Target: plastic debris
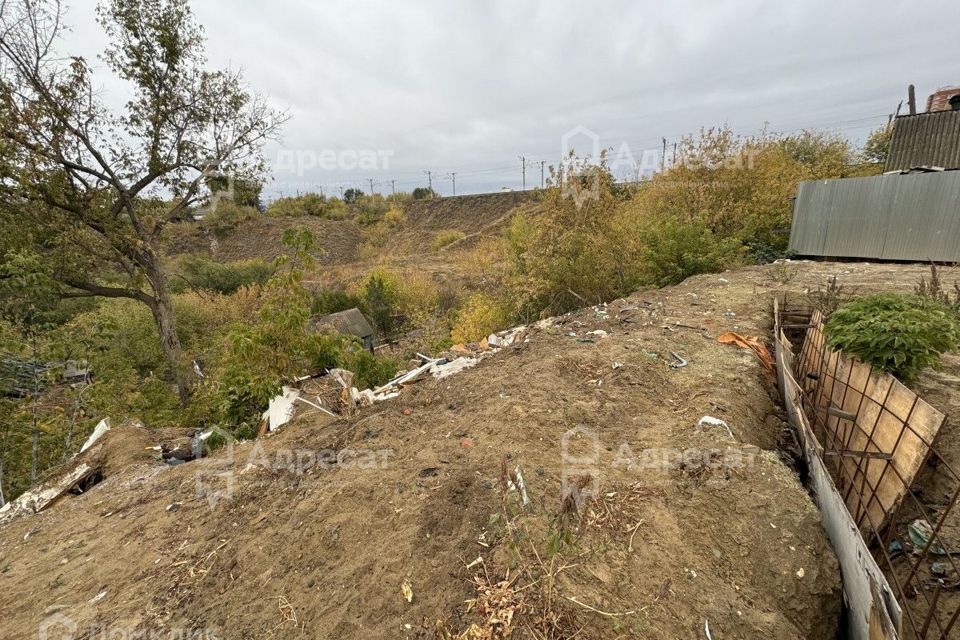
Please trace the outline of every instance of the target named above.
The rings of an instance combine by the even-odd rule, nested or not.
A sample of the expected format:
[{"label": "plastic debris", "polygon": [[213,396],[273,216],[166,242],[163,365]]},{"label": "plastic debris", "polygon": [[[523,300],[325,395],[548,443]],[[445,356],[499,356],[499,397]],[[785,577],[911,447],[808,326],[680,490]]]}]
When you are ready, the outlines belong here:
[{"label": "plastic debris", "polygon": [[731,439],[735,439],[730,428],[726,422],[720,419],[707,415],[701,417],[697,424],[698,427],[711,426],[721,427],[726,430]]},{"label": "plastic debris", "polygon": [[727,332],[717,337],[717,342],[733,345],[743,348],[748,348],[754,351],[767,371],[771,373],[775,372],[775,361],[767,348],[760,339],[754,336],[745,336],[732,332]]},{"label": "plastic debris", "polygon": [[401,590],[405,599],[408,603],[412,602],[414,595],[411,584],[409,579],[405,579],[401,586]]},{"label": "plastic debris", "polygon": [[930,541],[933,537],[933,529],[927,521],[922,519],[917,519],[908,525],[908,535],[916,551],[921,551],[929,546],[929,552],[936,555],[946,555],[946,552],[940,543],[935,541],[930,545]]},{"label": "plastic debris", "polygon": [[686,367],[689,363],[683,358],[675,352],[671,352],[670,354],[676,361],[669,364],[670,368],[675,369]]}]

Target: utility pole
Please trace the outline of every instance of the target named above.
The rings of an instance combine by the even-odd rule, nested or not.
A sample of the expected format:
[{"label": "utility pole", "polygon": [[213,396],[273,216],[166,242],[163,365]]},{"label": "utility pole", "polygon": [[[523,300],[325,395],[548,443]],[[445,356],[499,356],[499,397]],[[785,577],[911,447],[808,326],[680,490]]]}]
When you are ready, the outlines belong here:
[{"label": "utility pole", "polygon": [[395,195],[395,179],[391,179],[390,181],[391,185],[391,194],[394,195]]},{"label": "utility pole", "polygon": [[343,199],[343,192],[344,194],[343,186],[342,184],[338,184],[340,196],[341,199]]},{"label": "utility pole", "polygon": [[541,172],[541,188],[542,190],[545,186],[545,160],[541,160],[540,162]]},{"label": "utility pole", "polygon": [[526,169],[526,160],[525,156],[517,156],[521,160],[522,166],[522,180],[523,188],[525,191],[526,187],[525,175]]},{"label": "utility pole", "polygon": [[915,88],[913,84],[908,85],[908,93],[909,115],[916,115],[917,111],[916,103]]},{"label": "utility pole", "polygon": [[452,181],[452,195],[456,197],[456,172],[450,172],[452,173],[448,174]]},{"label": "utility pole", "polygon": [[369,185],[370,195],[372,196],[373,194],[374,179],[368,179]]},{"label": "utility pole", "polygon": [[427,175],[428,179],[428,187],[432,192],[432,171],[426,170],[423,172]]},{"label": "utility pole", "polygon": [[662,139],[663,148],[662,146],[661,165],[661,172],[664,171],[665,167],[666,152],[667,144],[667,140],[664,136]]}]

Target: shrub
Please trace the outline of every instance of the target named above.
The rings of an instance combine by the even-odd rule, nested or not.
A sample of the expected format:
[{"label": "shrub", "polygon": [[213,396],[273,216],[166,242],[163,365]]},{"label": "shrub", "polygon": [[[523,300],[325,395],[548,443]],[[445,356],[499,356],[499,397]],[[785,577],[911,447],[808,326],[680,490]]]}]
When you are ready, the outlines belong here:
[{"label": "shrub", "polygon": [[345,351],[342,360],[341,366],[354,374],[353,385],[359,389],[374,388],[381,386],[393,378],[399,368],[399,363],[393,358],[378,358],[366,350],[354,343],[354,349]]},{"label": "shrub", "polygon": [[402,209],[397,207],[392,207],[384,214],[383,221],[389,228],[396,228],[406,224],[407,220],[406,215]]},{"label": "shrub", "polygon": [[342,290],[338,289],[314,293],[311,308],[312,315],[325,315],[335,313],[353,308],[359,308],[363,303],[361,298]]},{"label": "shrub", "polygon": [[460,343],[477,342],[497,331],[507,328],[510,324],[511,319],[509,311],[503,303],[483,293],[478,293],[470,297],[463,309],[459,312],[450,337],[454,343]]},{"label": "shrub", "polygon": [[295,217],[310,216],[338,220],[346,218],[349,212],[345,202],[335,197],[328,198],[322,195],[314,193],[308,193],[303,195],[280,198],[271,203],[267,209],[267,214],[276,217]]},{"label": "shrub", "polygon": [[720,271],[736,260],[738,243],[732,239],[719,239],[703,224],[697,221],[687,222],[667,219],[652,223],[643,231],[639,265],[642,281],[660,287],[676,284],[691,276],[702,273]]},{"label": "shrub", "polygon": [[359,294],[362,301],[361,309],[365,316],[372,321],[378,333],[382,335],[390,335],[394,330],[396,323],[398,292],[396,282],[385,273],[374,272],[364,281],[359,290]]},{"label": "shrub", "polygon": [[425,187],[418,187],[413,190],[412,194],[412,198],[415,200],[431,199],[437,197],[437,193],[431,188]]},{"label": "shrub", "polygon": [[952,311],[940,304],[917,296],[885,293],[865,297],[843,306],[831,315],[825,327],[828,345],[908,381],[926,367],[938,367],[941,353],[955,349],[960,338],[960,325]]},{"label": "shrub", "polygon": [[262,285],[269,279],[273,272],[273,268],[261,259],[244,260],[226,263],[220,263],[197,256],[185,256],[179,260],[179,273],[170,279],[170,286],[174,293],[181,293],[191,288],[214,291],[225,294],[234,293],[243,286]]},{"label": "shrub", "polygon": [[465,233],[458,230],[442,230],[436,234],[432,244],[433,251],[438,251],[451,244],[465,238]]},{"label": "shrub", "polygon": [[256,208],[241,206],[228,201],[220,200],[213,211],[206,213],[200,223],[201,228],[212,233],[217,237],[222,237],[239,226],[244,221],[258,218],[261,214]]}]

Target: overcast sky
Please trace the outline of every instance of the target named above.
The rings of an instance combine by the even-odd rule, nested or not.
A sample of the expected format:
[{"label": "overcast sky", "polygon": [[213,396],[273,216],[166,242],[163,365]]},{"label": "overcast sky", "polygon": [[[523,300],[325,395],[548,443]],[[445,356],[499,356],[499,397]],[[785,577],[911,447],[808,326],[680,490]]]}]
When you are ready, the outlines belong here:
[{"label": "overcast sky", "polygon": [[[521,187],[521,161],[557,163],[564,133],[579,125],[597,133],[604,148],[628,145],[635,156],[704,127],[727,123],[742,134],[755,133],[767,123],[772,130],[830,129],[859,141],[896,109],[910,82],[916,85],[921,110],[928,94],[940,86],[960,84],[960,3],[953,1],[742,0],[689,2],[465,0],[419,1],[193,0],[193,10],[206,31],[211,66],[242,68],[249,84],[291,115],[280,143],[267,147],[274,178],[264,191],[266,196],[361,186],[389,194],[393,178],[399,191],[426,184],[425,170],[432,170],[434,188],[448,195],[452,186],[447,174],[455,171],[458,194]],[[105,44],[90,0],[73,0],[68,18],[73,27],[64,49],[93,59]],[[528,167],[527,186],[540,185],[540,166]],[[118,86],[99,73],[99,82],[108,94]],[[365,159],[364,167],[349,168],[356,154]],[[310,166],[322,160],[330,169]]]}]

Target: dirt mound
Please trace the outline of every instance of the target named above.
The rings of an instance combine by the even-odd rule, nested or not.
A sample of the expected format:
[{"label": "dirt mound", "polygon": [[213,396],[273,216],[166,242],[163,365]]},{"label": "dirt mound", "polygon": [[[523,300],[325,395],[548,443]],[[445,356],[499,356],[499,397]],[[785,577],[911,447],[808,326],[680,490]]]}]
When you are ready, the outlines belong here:
[{"label": "dirt mound", "polygon": [[[364,409],[349,419],[315,422],[308,414],[261,441],[238,444],[207,459],[177,466],[130,467],[53,509],[0,526],[0,573],[10,587],[0,592],[0,635],[5,638],[34,638],[41,623],[68,621],[84,631],[95,624],[109,630],[204,631],[220,638],[249,637],[500,637],[508,625],[516,638],[703,637],[707,625],[715,638],[832,638],[840,606],[838,570],[813,505],[795,475],[774,452],[783,427],[771,378],[751,351],[717,343],[716,336],[729,330],[756,336],[769,321],[768,300],[777,286],[766,282],[765,270],[699,277],[672,289],[641,293],[603,308],[583,310],[531,331],[527,339],[450,378],[420,382],[395,399]],[[697,425],[706,414],[724,421],[730,428]]]},{"label": "dirt mound", "polygon": [[168,255],[197,254],[222,262],[259,258],[269,262],[287,251],[282,242],[283,232],[289,228],[303,226],[312,231],[322,252],[320,264],[339,264],[352,262],[357,259],[357,250],[362,241],[361,227],[352,221],[334,221],[312,217],[284,218],[262,216],[256,219],[243,221],[236,228],[218,236],[205,230],[197,223],[186,222],[168,227],[165,237],[165,248]]},{"label": "dirt mound", "polygon": [[435,252],[433,243],[438,233],[446,231],[459,231],[465,236],[450,247],[460,246],[484,235],[499,234],[517,212],[536,209],[540,194],[535,191],[518,191],[437,198],[428,200],[413,201],[405,205],[407,222],[395,230],[387,244],[387,250],[394,255],[400,255]]}]

